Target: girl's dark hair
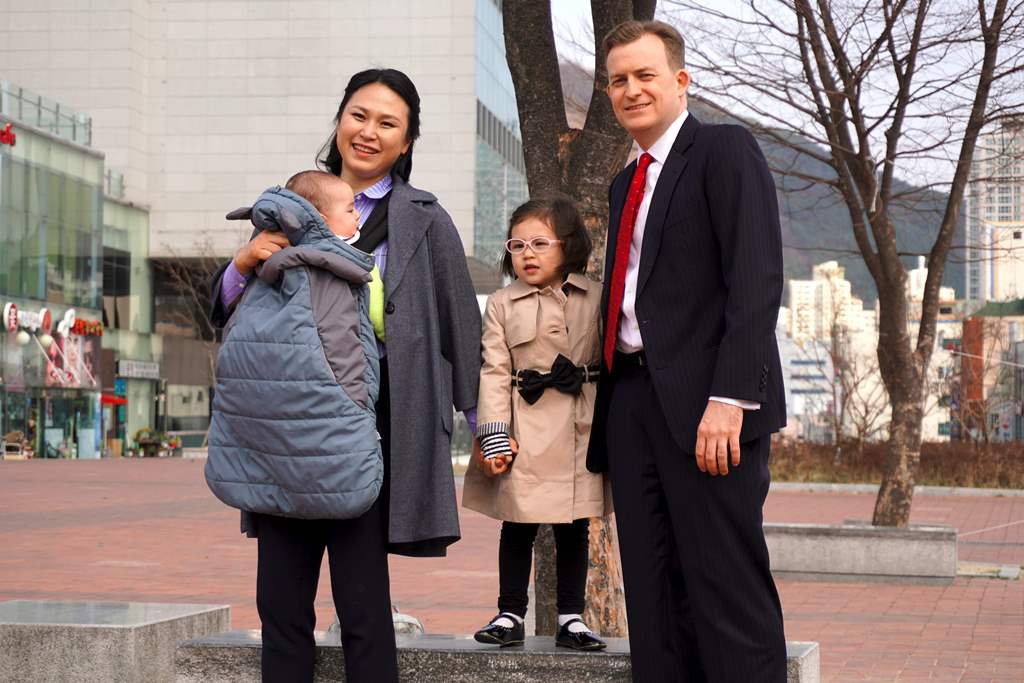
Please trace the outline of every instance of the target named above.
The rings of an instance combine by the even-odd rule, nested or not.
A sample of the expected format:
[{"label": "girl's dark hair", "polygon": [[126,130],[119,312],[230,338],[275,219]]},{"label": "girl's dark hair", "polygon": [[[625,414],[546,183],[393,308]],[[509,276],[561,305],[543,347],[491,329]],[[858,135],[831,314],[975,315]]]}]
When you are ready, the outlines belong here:
[{"label": "girl's dark hair", "polygon": [[[518,224],[530,218],[541,220],[551,227],[558,239],[562,240],[563,261],[561,271],[563,276],[573,273],[585,273],[592,249],[590,237],[575,202],[565,195],[556,195],[543,198],[531,199],[515,209],[510,219],[506,238],[511,238],[513,228]],[[515,278],[511,255],[505,250],[501,265],[502,274]]]},{"label": "girl's dark hair", "polygon": [[342,159],[336,143],[336,129],[345,107],[356,92],[365,86],[375,83],[381,83],[397,94],[408,105],[409,113],[406,140],[410,143],[408,150],[400,155],[391,167],[391,174],[407,182],[411,173],[412,165],[413,144],[420,134],[420,98],[414,84],[405,73],[394,69],[369,69],[354,74],[348,83],[334,120],[335,129],[316,157],[318,167],[335,175],[341,175]]}]

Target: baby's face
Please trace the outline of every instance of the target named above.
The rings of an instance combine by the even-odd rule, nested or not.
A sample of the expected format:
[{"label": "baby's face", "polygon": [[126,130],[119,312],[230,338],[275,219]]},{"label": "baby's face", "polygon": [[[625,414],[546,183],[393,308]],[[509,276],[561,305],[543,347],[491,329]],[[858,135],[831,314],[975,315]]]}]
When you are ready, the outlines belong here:
[{"label": "baby's face", "polygon": [[344,238],[352,237],[358,229],[360,215],[355,207],[353,189],[345,182],[339,180],[336,182],[332,182],[327,189],[329,199],[327,212],[321,214],[330,230],[337,236]]}]

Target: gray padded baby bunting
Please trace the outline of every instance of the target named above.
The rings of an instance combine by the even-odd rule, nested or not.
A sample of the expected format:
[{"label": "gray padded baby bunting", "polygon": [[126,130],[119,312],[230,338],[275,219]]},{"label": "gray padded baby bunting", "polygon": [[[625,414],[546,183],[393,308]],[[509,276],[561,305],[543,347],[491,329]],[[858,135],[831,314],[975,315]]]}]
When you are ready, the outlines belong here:
[{"label": "gray padded baby bunting", "polygon": [[252,512],[311,519],[351,519],[364,513],[375,501],[382,483],[383,469],[374,407],[379,391],[379,365],[376,341],[368,315],[368,283],[373,257],[335,238],[311,204],[286,189],[277,187],[266,190],[252,207],[227,214],[229,219],[250,218],[257,230],[281,230],[293,245],[276,253],[259,268],[259,277],[250,282],[226,327],[218,358],[206,473],[207,484],[219,499],[231,506]]}]

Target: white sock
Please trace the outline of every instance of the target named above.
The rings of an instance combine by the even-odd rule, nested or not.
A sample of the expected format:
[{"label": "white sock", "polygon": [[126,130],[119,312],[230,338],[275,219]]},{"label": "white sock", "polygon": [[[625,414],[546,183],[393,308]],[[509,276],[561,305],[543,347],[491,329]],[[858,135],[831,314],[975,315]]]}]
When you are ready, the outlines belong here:
[{"label": "white sock", "polygon": [[580,620],[569,625],[569,631],[573,633],[590,632],[590,629],[582,621],[581,615],[577,614],[571,614],[561,615],[558,616],[558,623],[561,628],[564,625],[575,618]]},{"label": "white sock", "polygon": [[515,623],[523,623],[524,619],[512,613],[505,612],[498,615],[500,616],[491,623],[507,628],[512,628]]}]

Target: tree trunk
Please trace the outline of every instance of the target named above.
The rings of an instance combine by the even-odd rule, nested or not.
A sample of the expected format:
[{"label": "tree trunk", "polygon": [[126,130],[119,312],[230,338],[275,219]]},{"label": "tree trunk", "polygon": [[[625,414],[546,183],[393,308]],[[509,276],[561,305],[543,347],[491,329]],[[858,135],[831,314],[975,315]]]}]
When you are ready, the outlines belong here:
[{"label": "tree trunk", "polygon": [[536,621],[536,627],[535,634],[539,636],[554,636],[557,628],[556,581],[555,543],[551,526],[543,523],[538,531],[534,548],[534,585],[535,591],[533,607]]},{"label": "tree trunk", "polygon": [[919,401],[899,400],[892,403],[892,419],[886,453],[885,472],[875,505],[872,523],[879,526],[904,527],[908,526],[915,482],[915,474],[920,457],[922,409]]},{"label": "tree trunk", "polygon": [[627,637],[628,633],[621,570],[618,553],[618,545],[613,518],[609,517],[590,519],[590,559],[587,588],[587,609],[583,619],[595,629],[600,625],[602,635],[610,637]]},{"label": "tree trunk", "polygon": [[[608,184],[624,165],[632,142],[616,122],[608,98],[602,93],[607,80],[605,56],[599,40],[614,26],[627,19],[652,20],[657,0],[592,0],[591,5],[595,40],[594,91],[583,129],[571,129],[568,124],[554,40],[550,0],[525,0],[502,3],[506,56],[516,94],[528,184],[532,197],[556,191],[576,199],[594,246],[588,274],[600,279],[606,241]],[[608,519],[591,521],[587,624],[607,636],[624,636],[626,619],[616,543]],[[535,547],[535,611],[538,635],[553,635],[557,626],[553,535],[546,525],[539,531]]]}]

